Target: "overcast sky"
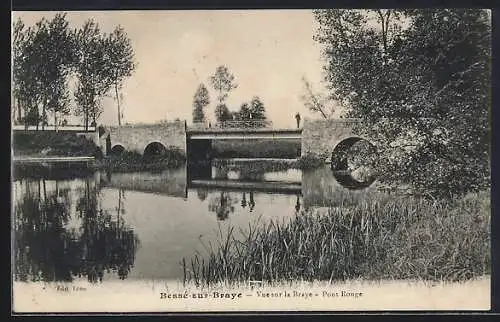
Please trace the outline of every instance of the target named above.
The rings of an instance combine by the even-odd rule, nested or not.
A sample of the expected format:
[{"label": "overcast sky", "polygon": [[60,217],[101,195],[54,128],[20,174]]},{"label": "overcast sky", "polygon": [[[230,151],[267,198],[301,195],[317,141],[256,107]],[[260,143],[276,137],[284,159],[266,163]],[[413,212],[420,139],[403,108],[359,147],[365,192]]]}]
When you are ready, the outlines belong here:
[{"label": "overcast sky", "polygon": [[[317,28],[311,10],[243,10],[239,11],[118,11],[96,12],[67,12],[67,18],[73,27],[79,27],[89,18],[94,18],[104,32],[111,32],[117,24],[123,26],[131,40],[138,66],[132,77],[125,81],[123,91],[124,122],[133,123],[139,122],[148,123],[164,119],[176,119],[191,121],[193,95],[199,83],[204,82],[210,90],[212,103],[205,114],[213,120],[216,95],[207,80],[219,64],[226,64],[234,75],[238,88],[231,92],[227,102],[231,111],[237,110],[242,102],[250,101],[253,96],[260,96],[265,105],[268,117],[278,127],[294,126],[296,111],[305,116],[316,117],[305,109],[300,99],[303,92],[302,76],[306,76],[317,90],[323,90],[321,48],[312,38]],[[43,17],[51,19],[56,12],[13,12],[13,20],[20,16],[27,25],[32,25]],[[100,124],[117,124],[116,102],[106,98]]]}]

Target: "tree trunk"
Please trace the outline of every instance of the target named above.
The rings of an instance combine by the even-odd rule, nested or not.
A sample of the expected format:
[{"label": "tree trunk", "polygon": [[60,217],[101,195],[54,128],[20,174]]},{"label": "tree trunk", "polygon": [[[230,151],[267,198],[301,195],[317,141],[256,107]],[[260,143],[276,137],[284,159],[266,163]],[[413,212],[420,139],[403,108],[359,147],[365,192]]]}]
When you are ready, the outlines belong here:
[{"label": "tree trunk", "polygon": [[120,102],[119,98],[118,87],[117,83],[115,83],[115,93],[117,102],[118,114],[118,126],[121,126],[121,117]]},{"label": "tree trunk", "polygon": [[28,123],[26,117],[26,116],[28,113],[28,105],[27,101],[23,100],[23,107],[25,119],[24,120],[25,130],[29,129],[28,128]]},{"label": "tree trunk", "polygon": [[42,130],[46,129],[45,128],[46,111],[46,99],[44,99],[42,107]]},{"label": "tree trunk", "polygon": [[58,111],[54,110],[54,128],[56,132],[58,131],[57,122],[57,112]]},{"label": "tree trunk", "polygon": [[86,107],[85,109],[84,126],[85,130],[88,130],[88,107]]},{"label": "tree trunk", "polygon": [[21,106],[19,98],[16,99],[17,103],[18,119],[19,124],[21,124],[22,120]]},{"label": "tree trunk", "polygon": [[40,116],[39,110],[39,106],[37,103],[36,110],[36,128],[37,132],[39,130]]},{"label": "tree trunk", "polygon": [[43,188],[44,202],[48,201],[47,200],[47,196],[46,183],[45,179],[44,178],[42,182],[43,184]]}]

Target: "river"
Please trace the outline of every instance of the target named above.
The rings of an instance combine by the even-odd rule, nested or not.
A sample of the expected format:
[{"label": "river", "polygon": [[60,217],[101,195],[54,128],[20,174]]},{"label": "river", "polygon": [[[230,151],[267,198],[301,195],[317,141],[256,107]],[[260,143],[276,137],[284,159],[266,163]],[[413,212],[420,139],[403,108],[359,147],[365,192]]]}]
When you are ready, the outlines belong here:
[{"label": "river", "polygon": [[153,281],[163,279],[183,280],[182,259],[188,262],[196,252],[203,254],[207,248],[216,247],[231,226],[240,237],[248,227],[276,221],[285,221],[300,215],[302,211],[315,207],[343,206],[347,201],[356,202],[375,189],[375,185],[356,188],[335,177],[328,166],[313,170],[284,169],[278,171],[253,167],[250,163],[235,164],[228,166],[212,166],[207,169],[189,169],[185,166],[160,172],[115,173],[97,172],[90,175],[62,176],[56,172],[36,178],[26,176],[13,178],[13,267],[15,280],[29,282],[72,281],[78,279],[87,279],[92,282],[103,282],[120,279]]}]

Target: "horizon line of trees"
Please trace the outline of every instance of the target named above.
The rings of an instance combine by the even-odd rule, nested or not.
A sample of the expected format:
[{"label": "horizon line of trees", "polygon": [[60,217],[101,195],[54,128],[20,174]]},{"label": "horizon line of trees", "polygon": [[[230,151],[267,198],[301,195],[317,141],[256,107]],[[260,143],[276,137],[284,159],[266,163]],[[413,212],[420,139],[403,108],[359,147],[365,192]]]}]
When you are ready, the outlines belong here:
[{"label": "horizon line of trees", "polygon": [[[90,18],[80,28],[71,28],[65,14],[59,12],[50,20],[43,18],[31,26],[26,26],[20,17],[13,24],[12,46],[13,52],[13,118],[15,122],[26,126],[35,125],[37,130],[49,124],[49,113],[52,114],[54,126],[63,125],[67,122],[64,117],[72,114],[80,118],[86,130],[91,125],[96,126],[99,118],[103,112],[102,99],[111,95],[116,102],[118,113],[118,124],[121,125],[123,114],[121,103],[123,97],[121,93],[124,80],[131,76],[137,66],[131,42],[123,28],[119,24],[110,34],[102,32],[97,22]],[[71,109],[71,101],[75,102]]]}]

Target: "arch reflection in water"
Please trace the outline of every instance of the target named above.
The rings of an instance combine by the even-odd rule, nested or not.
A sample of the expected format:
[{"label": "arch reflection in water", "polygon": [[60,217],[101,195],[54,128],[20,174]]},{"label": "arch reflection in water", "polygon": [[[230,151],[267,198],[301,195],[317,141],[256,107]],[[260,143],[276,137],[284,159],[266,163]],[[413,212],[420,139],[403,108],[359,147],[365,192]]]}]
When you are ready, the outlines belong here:
[{"label": "arch reflection in water", "polygon": [[[55,181],[55,191],[49,191],[47,186],[54,183],[43,180],[17,182],[21,187],[21,196],[14,208],[14,279],[20,281],[64,281],[69,282],[78,277],[85,277],[91,282],[102,281],[105,272],[115,272],[121,280],[127,278],[135,259],[135,255],[139,242],[134,232],[125,223],[120,214],[124,212],[120,205],[122,200],[119,200],[118,212],[116,216],[99,208],[99,192],[89,179],[84,180],[80,189],[60,189]],[[76,204],[72,203],[76,198]],[[72,195],[76,192],[77,196]]]},{"label": "arch reflection in water", "polygon": [[374,145],[364,138],[358,137],[348,137],[337,144],[332,152],[331,161],[331,167],[334,176],[338,183],[347,189],[354,190],[363,189],[369,187],[375,180],[371,166],[374,162],[376,157],[376,149]]},{"label": "arch reflection in water", "polygon": [[375,180],[374,176],[370,178],[366,181],[359,181],[354,178],[350,172],[344,171],[333,171],[333,176],[340,185],[350,190],[359,190],[364,189],[372,185]]}]

